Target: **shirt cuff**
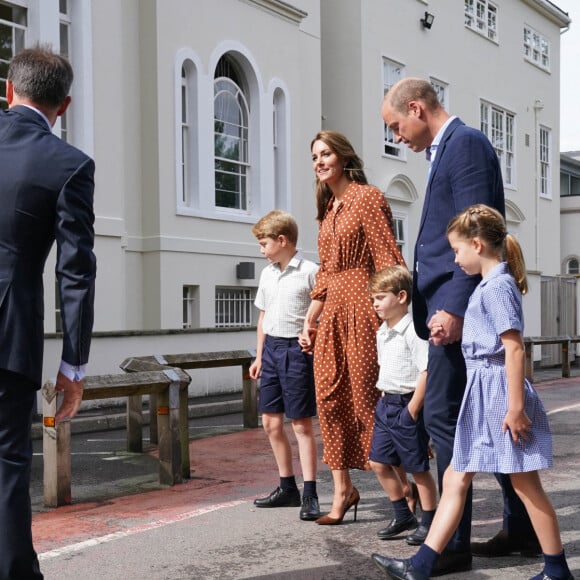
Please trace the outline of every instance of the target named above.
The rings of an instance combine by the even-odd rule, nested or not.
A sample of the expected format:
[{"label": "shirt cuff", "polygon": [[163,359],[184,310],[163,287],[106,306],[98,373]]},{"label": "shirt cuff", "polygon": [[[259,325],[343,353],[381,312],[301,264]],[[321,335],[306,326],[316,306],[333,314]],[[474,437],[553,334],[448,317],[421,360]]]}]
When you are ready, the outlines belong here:
[{"label": "shirt cuff", "polygon": [[72,381],[77,382],[81,381],[86,375],[86,365],[79,365],[77,366],[71,365],[63,360],[62,360],[60,365],[59,372],[65,375],[68,379]]}]

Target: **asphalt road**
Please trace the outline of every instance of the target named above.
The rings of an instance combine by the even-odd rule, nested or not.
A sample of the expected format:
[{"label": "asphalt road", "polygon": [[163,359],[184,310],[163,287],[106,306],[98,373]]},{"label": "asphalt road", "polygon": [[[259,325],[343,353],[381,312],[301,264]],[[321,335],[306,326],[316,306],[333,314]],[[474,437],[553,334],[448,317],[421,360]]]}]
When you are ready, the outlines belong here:
[{"label": "asphalt road", "polygon": [[[383,542],[375,534],[392,517],[390,507],[372,472],[353,472],[353,480],[362,494],[356,523],[349,511],[342,526],[322,526],[298,520],[298,508],[256,510],[251,501],[276,487],[277,476],[267,439],[261,430],[242,430],[240,414],[192,421],[189,433],[194,437],[190,445],[193,478],[180,486],[161,488],[157,482],[157,467],[154,451],[142,455],[126,454],[123,430],[74,436],[73,441],[73,505],[48,511],[42,506],[41,455],[35,455],[33,474],[33,534],[46,580],[75,580],[100,577],[116,580],[167,579],[303,580],[379,579],[385,577],[370,563],[371,552],[407,557],[415,551],[402,540]],[[536,385],[550,415],[554,439],[555,467],[542,473],[542,479],[558,513],[564,544],[574,576],[580,579],[580,449],[578,445],[580,425],[580,378],[544,382]],[[474,482],[473,539],[487,539],[501,527],[501,494],[493,476],[479,475]],[[527,579],[541,571],[541,559],[512,557],[493,559],[475,558],[472,572],[446,576],[451,579],[483,580],[488,578]],[[323,509],[329,507],[332,495],[331,475],[325,465],[319,465],[318,488]]]}]

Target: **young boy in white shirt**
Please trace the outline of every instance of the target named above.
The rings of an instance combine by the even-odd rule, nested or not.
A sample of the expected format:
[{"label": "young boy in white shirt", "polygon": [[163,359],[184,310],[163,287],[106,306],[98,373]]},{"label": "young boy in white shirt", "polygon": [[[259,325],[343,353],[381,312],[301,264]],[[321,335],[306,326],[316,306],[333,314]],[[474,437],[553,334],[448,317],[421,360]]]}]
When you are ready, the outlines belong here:
[{"label": "young boy in white shirt", "polygon": [[[260,312],[257,328],[257,341],[256,358],[250,368],[250,378],[260,379],[259,404],[264,429],[268,436],[280,475],[280,485],[266,497],[255,499],[254,505],[261,508],[284,507],[300,507],[300,520],[315,520],[321,516],[316,488],[317,458],[317,446],[314,435],[312,417],[316,415],[316,408],[312,362],[312,355],[303,352],[298,340],[310,302],[310,293],[313,289],[318,265],[301,257],[297,250],[298,227],[293,217],[287,212],[274,210],[258,221],[252,230],[270,264],[262,271],[255,303]],[[297,442],[304,483],[302,501],[294,476],[291,448],[284,426],[284,413],[290,419]]]},{"label": "young boy in white shirt", "polygon": [[[422,544],[426,537],[435,512],[436,504],[436,484],[429,470],[429,437],[425,429],[422,415],[427,373],[428,342],[419,338],[415,333],[412,318],[408,311],[412,293],[412,277],[409,271],[401,266],[392,266],[372,275],[368,286],[375,310],[383,322],[377,333],[378,358],[380,367],[377,388],[382,391],[382,396],[377,405],[370,457],[370,464],[378,479],[393,505],[394,517],[387,527],[378,532],[379,538],[388,540],[395,538],[405,531],[417,528],[405,540],[412,545]],[[420,524],[410,509],[405,496],[401,477],[406,480],[405,473],[412,473],[417,486],[422,515]]]}]

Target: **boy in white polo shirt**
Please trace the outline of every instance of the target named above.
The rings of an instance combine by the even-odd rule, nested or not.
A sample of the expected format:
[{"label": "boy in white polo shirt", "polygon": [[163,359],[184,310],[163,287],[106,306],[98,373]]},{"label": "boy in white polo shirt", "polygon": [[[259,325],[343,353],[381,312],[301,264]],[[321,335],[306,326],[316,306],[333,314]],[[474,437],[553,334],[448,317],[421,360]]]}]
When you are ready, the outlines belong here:
[{"label": "boy in white polo shirt", "polygon": [[[268,436],[279,471],[280,485],[266,497],[255,499],[254,506],[263,508],[284,507],[301,507],[300,520],[316,520],[320,515],[316,484],[317,462],[317,445],[314,435],[312,417],[316,415],[316,409],[312,361],[312,355],[303,352],[298,340],[310,302],[310,293],[313,289],[318,266],[297,254],[298,227],[293,217],[287,212],[274,210],[258,221],[252,230],[270,264],[262,271],[255,303],[260,312],[257,328],[257,341],[256,358],[250,368],[250,376],[254,379],[260,378],[259,405],[264,429]],[[284,428],[284,413],[290,419],[297,442],[304,483],[302,501],[296,483],[292,463],[291,447]]]},{"label": "boy in white polo shirt", "polygon": [[[401,266],[392,266],[372,275],[368,286],[375,310],[383,322],[377,333],[377,346],[380,369],[377,388],[382,391],[382,396],[377,405],[370,457],[370,464],[378,479],[393,505],[394,517],[387,527],[378,532],[379,538],[387,540],[395,538],[405,531],[416,528],[405,540],[412,545],[419,545],[425,540],[436,509],[436,484],[429,470],[429,437],[425,429],[422,410],[426,385],[428,342],[419,338],[415,332],[412,318],[408,311],[412,293],[412,277],[409,271]],[[402,477],[406,473],[412,473],[417,486],[422,515],[420,525],[410,509],[403,490]]]}]

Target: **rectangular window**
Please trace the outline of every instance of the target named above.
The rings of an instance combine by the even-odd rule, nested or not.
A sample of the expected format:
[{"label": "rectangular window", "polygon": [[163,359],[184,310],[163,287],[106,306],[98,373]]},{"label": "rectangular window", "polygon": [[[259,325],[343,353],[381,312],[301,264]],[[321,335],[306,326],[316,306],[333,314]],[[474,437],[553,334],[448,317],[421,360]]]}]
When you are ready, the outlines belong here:
[{"label": "rectangular window", "polygon": [[449,110],[448,99],[448,84],[431,77],[430,82],[434,89],[437,95],[439,102],[444,109]]},{"label": "rectangular window", "polygon": [[215,292],[215,325],[217,328],[224,327],[247,327],[252,326],[253,318],[253,312],[255,308],[253,304],[255,292],[253,288],[239,287],[216,287]]},{"label": "rectangular window", "polygon": [[515,186],[515,145],[514,141],[515,129],[515,115],[500,108],[485,102],[480,102],[480,129],[487,136],[495,150],[499,159],[503,177],[504,184],[508,185]]},{"label": "rectangular window", "polygon": [[551,198],[552,194],[551,187],[551,130],[540,125],[539,132],[539,157],[540,179],[540,196]]},{"label": "rectangular window", "polygon": [[25,47],[25,41],[27,22],[27,13],[26,8],[10,5],[0,1],[0,108],[5,109],[9,108],[6,99],[6,80],[10,61],[14,55]]},{"label": "rectangular window", "polygon": [[525,25],[523,30],[524,42],[524,56],[527,60],[548,71],[550,70],[550,43],[547,38],[529,26]]},{"label": "rectangular window", "polygon": [[[404,77],[404,66],[399,63],[386,59],[383,59],[383,73],[384,95],[386,94],[395,83]],[[400,143],[396,143],[394,133],[385,123],[384,126],[384,154],[402,158],[405,156],[405,147]]]},{"label": "rectangular window", "polygon": [[488,0],[464,0],[464,4],[465,26],[495,42],[498,42],[498,13],[497,6]]},{"label": "rectangular window", "polygon": [[393,229],[397,245],[402,255],[405,258],[406,262],[408,258],[407,254],[406,241],[406,218],[402,216],[393,215]]},{"label": "rectangular window", "polygon": [[[59,0],[59,20],[60,18],[59,27],[60,54],[72,62],[72,60],[70,48],[71,44],[70,38],[71,24],[69,9],[69,0]],[[71,142],[71,130],[70,123],[71,117],[68,110],[60,118],[60,135],[62,140],[66,142]]]},{"label": "rectangular window", "polygon": [[182,327],[185,329],[199,327],[199,286],[185,285],[183,287],[183,314]]}]

